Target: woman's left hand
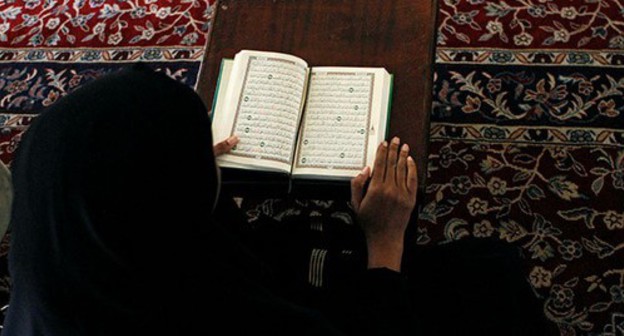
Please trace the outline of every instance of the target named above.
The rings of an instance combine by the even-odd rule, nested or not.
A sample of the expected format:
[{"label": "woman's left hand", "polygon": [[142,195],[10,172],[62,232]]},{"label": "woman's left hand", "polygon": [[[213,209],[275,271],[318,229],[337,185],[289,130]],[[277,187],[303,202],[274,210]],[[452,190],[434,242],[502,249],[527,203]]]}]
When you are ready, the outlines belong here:
[{"label": "woman's left hand", "polygon": [[224,154],[229,152],[233,147],[237,145],[240,139],[236,136],[232,136],[227,139],[219,143],[214,146],[214,153],[215,157],[217,157]]}]

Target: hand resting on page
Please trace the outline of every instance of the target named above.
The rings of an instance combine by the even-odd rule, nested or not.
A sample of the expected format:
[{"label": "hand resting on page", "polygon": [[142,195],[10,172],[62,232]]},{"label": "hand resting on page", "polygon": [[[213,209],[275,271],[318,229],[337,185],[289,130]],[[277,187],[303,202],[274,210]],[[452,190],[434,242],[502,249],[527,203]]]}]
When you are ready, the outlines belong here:
[{"label": "hand resting on page", "polygon": [[[362,228],[366,237],[368,254],[368,268],[386,268],[397,271],[401,270],[401,260],[403,252],[405,232],[412,212],[416,203],[417,187],[418,183],[416,163],[409,154],[409,146],[404,143],[399,151],[400,139],[396,136],[389,144],[385,141],[379,145],[371,177],[370,168],[366,167],[359,175],[352,179],[351,184],[352,198],[351,203],[356,215],[356,220]],[[370,177],[369,187],[364,191],[365,184]]]}]

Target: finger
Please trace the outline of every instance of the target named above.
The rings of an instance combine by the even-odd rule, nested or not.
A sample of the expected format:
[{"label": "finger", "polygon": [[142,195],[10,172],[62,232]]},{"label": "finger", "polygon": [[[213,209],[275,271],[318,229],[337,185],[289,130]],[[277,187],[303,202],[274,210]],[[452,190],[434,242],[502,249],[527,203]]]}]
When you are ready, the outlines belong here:
[{"label": "finger", "polygon": [[408,172],[407,183],[407,187],[411,195],[415,198],[416,196],[418,183],[417,168],[416,164],[412,157],[410,155],[407,159],[407,168]]},{"label": "finger", "polygon": [[370,175],[370,167],[365,167],[363,171],[351,180],[351,202],[353,209],[357,211],[359,208],[361,203],[364,196],[363,193],[365,184]]},{"label": "finger", "polygon": [[226,141],[223,141],[214,146],[214,152],[215,158],[224,154],[229,150],[231,149],[226,139]]},{"label": "finger", "polygon": [[409,148],[408,144],[403,144],[400,151],[397,166],[397,176],[396,174],[397,185],[403,190],[408,190],[406,177],[407,173],[407,159],[409,152]]},{"label": "finger", "polygon": [[400,140],[398,137],[394,137],[390,145],[389,150],[387,157],[386,174],[385,181],[389,181],[397,184],[396,177],[397,158],[399,143],[400,145]]},{"label": "finger", "polygon": [[388,145],[387,141],[384,141],[379,145],[374,163],[373,174],[371,181],[371,186],[378,183],[382,183],[384,180],[385,171],[386,167],[386,161],[388,149]]},{"label": "finger", "polygon": [[214,146],[214,154],[215,156],[219,156],[228,152],[235,146],[239,143],[240,139],[236,136],[232,136],[227,139],[221,142]]}]

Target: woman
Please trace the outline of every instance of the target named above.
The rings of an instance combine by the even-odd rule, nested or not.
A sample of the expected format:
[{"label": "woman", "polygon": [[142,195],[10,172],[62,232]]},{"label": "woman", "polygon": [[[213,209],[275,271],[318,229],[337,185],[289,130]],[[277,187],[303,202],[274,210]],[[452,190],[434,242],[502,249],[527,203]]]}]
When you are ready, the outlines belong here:
[{"label": "woman", "polygon": [[210,122],[202,102],[191,89],[139,65],[93,82],[64,98],[39,116],[24,137],[13,165],[15,198],[13,207],[10,267],[13,284],[11,300],[3,335],[201,335],[220,330],[226,334],[291,335],[337,335],[365,330],[369,334],[402,334],[409,329],[404,279],[399,275],[405,230],[416,199],[416,167],[405,146],[399,151],[399,139],[380,145],[367,192],[362,192],[371,170],[366,168],[352,183],[354,208],[367,239],[369,271],[362,276],[341,317],[323,316],[319,312],[292,304],[273,293],[264,285],[262,268],[254,257],[214,219],[213,211],[219,194],[219,176],[213,155],[225,152],[235,144],[235,138],[212,149]]}]

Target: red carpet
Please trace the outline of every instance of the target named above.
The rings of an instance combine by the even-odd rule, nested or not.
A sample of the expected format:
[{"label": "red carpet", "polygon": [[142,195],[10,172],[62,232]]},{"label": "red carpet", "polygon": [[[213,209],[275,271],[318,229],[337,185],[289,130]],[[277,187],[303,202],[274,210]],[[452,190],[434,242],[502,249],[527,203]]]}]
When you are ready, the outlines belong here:
[{"label": "red carpet", "polygon": [[435,69],[434,107],[432,113],[429,177],[424,209],[420,216],[420,244],[434,244],[471,237],[493,237],[522,247],[531,264],[525,275],[543,301],[545,315],[559,327],[562,335],[621,335],[624,329],[624,156],[624,11],[620,0],[587,1],[581,0],[533,0],[525,1],[441,0],[438,14],[438,45]]},{"label": "red carpet", "polygon": [[[529,0],[523,1],[439,0],[438,37],[427,190],[414,244],[429,245],[471,237],[482,238],[492,237],[522,247],[530,264],[525,274],[544,304],[544,312],[564,335],[623,335],[624,326],[624,120],[624,3],[620,0]],[[50,2],[32,0],[21,2],[0,2],[0,159],[9,163],[20,135],[40,109],[86,82],[136,60],[141,60],[191,86],[195,86],[213,10],[207,0],[184,2],[143,0],[121,1],[99,0]],[[331,218],[350,227],[351,219],[343,204],[327,202],[286,202],[269,200],[247,207],[251,225],[261,215],[281,221],[295,215],[309,218],[311,231],[319,234],[328,232],[320,223]],[[322,261],[310,272],[311,286],[322,286]],[[0,304],[7,303],[9,282],[6,275],[0,278]],[[1,267],[6,269],[6,257],[0,259]]]},{"label": "red carpet", "polygon": [[132,0],[126,1],[92,0],[71,0],[53,1],[30,0],[26,1],[0,1],[0,160],[8,164],[19,141],[20,135],[40,110],[89,81],[134,62],[143,62],[192,87],[196,84],[213,13],[213,0],[176,1],[168,0]]}]

